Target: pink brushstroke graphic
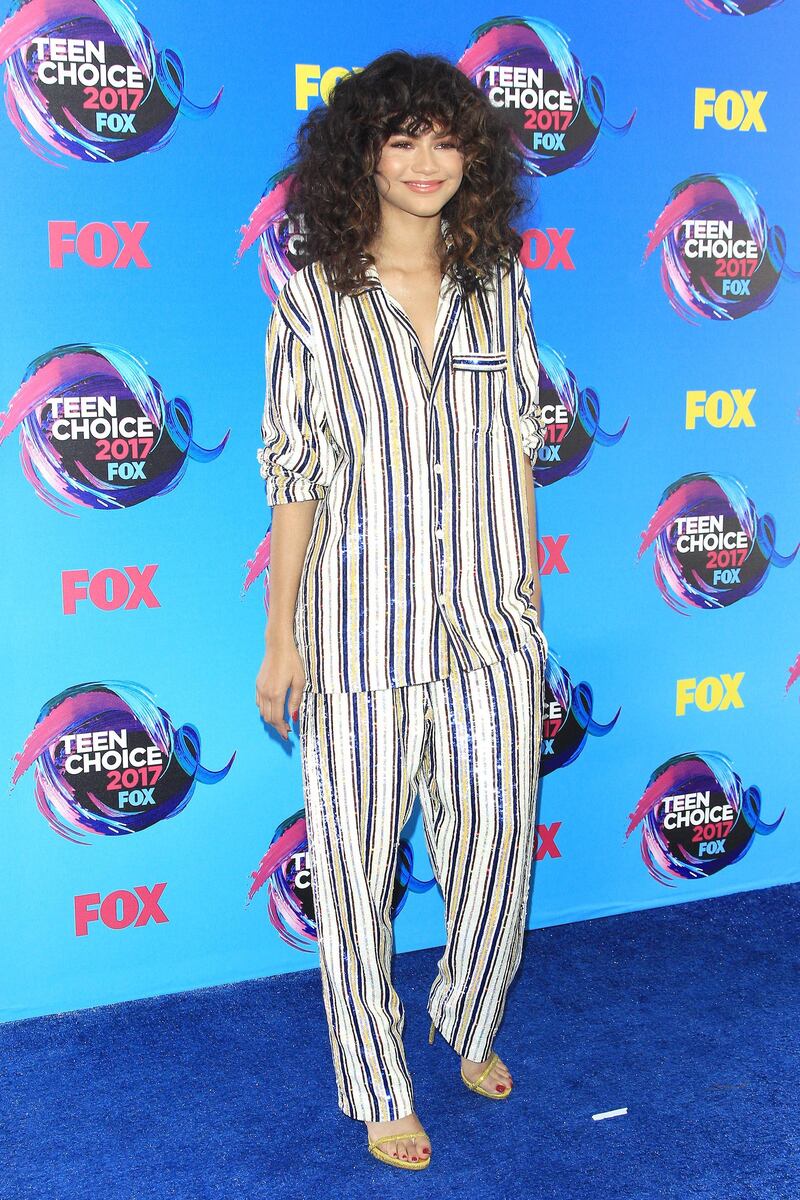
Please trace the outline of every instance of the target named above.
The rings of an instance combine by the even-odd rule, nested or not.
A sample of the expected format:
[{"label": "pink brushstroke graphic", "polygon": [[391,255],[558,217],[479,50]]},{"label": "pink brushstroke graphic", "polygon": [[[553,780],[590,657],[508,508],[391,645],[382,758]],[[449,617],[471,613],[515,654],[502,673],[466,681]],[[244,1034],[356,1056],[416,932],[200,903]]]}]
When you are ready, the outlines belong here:
[{"label": "pink brushstroke graphic", "polygon": [[262,289],[273,303],[286,281],[295,271],[295,265],[292,261],[292,247],[294,239],[302,236],[302,232],[291,227],[286,215],[286,203],[293,176],[288,168],[280,171],[270,179],[260,200],[250,215],[245,225],[240,228],[241,238],[236,251],[235,264],[239,264],[247,251],[258,242],[258,274]]},{"label": "pink brushstroke graphic", "polygon": [[[184,93],[184,67],[178,54],[171,50],[156,51],[151,34],[139,24],[126,0],[17,0],[0,29],[0,61],[6,65],[5,109],[24,144],[46,162],[63,167],[62,158],[95,163],[119,162],[145,152],[160,150],[173,138],[179,113],[195,120],[211,116],[220,101],[222,88],[208,106],[195,105]],[[66,38],[92,46],[78,80],[59,77],[60,61],[50,55],[49,38]],[[117,101],[109,110],[94,106],[89,93],[98,88],[115,94]]]},{"label": "pink brushstroke graphic", "polygon": [[247,569],[242,591],[242,596],[263,572],[264,575],[263,603],[266,614],[269,609],[269,578],[271,530],[269,529],[257,547],[252,559],[248,559],[246,565]]},{"label": "pink brushstroke graphic", "polygon": [[605,737],[614,729],[621,712],[620,707],[608,722],[600,723],[594,715],[594,697],[591,685],[585,681],[575,684],[554,651],[548,647],[544,676],[545,684],[543,703],[543,735],[540,768],[541,777],[574,763],[580,757],[588,743],[589,737]]},{"label": "pink brushstroke graphic", "polygon": [[[770,566],[783,568],[791,564],[800,548],[799,542],[788,555],[780,554],[775,546],[776,530],[775,519],[769,514],[759,516],[742,483],[732,477],[708,473],[692,473],[668,486],[642,535],[637,558],[641,558],[650,545],[654,546],[653,576],[665,601],[676,611],[685,615],[693,609],[721,609],[755,593],[763,586]],[[699,538],[704,545],[697,549],[683,549],[686,538]]]},{"label": "pink brushstroke graphic", "polygon": [[[299,810],[280,824],[266,853],[252,875],[247,897],[247,905],[262,887],[266,886],[268,918],[282,940],[295,949],[302,951],[312,951],[317,941],[311,873],[311,858],[308,848],[307,829],[304,811]],[[401,911],[410,892],[422,893],[435,886],[435,879],[419,880],[413,874],[414,853],[410,843],[402,838],[399,847],[397,872],[391,910],[393,918]]]},{"label": "pink brushstroke graphic", "polygon": [[782,4],[784,0],[684,0],[688,7],[697,14],[708,19],[714,14],[719,14],[744,17],[753,15]]},{"label": "pink brushstroke graphic", "polygon": [[[694,175],[676,185],[648,237],[641,264],[660,246],[662,251],[661,284],[673,309],[689,324],[699,324],[698,319],[734,320],[766,307],[772,301],[781,274],[796,282],[800,274],[788,266],[785,256],[786,238],[780,226],[770,226],[762,208],[757,204],[753,190],[736,176],[704,173]],[[694,222],[715,222],[714,232],[708,232],[708,226],[696,227]],[[726,231],[727,223],[734,231],[730,237]]]},{"label": "pink brushstroke graphic", "polygon": [[[613,125],[605,114],[605,86],[596,75],[585,76],[579,60],[568,48],[568,36],[551,22],[540,18],[503,16],[492,19],[475,28],[457,66],[475,84],[490,95],[493,105],[505,115],[526,169],[531,176],[548,177],[589,162],[597,150],[599,133],[617,137],[625,135],[633,124],[636,109],[622,126]],[[529,72],[530,103],[520,104],[511,96],[507,102],[492,69],[501,67],[527,68]],[[568,95],[568,101],[558,112],[538,104],[538,72],[542,72],[543,90]],[[530,112],[534,113],[539,128],[527,128]]]},{"label": "pink brushstroke graphic", "polygon": [[744,788],[729,759],[719,752],[707,751],[676,755],[654,771],[642,796],[630,815],[625,840],[642,824],[640,849],[642,860],[655,882],[674,887],[676,879],[706,879],[741,860],[750,848],[756,834],[765,836],[775,832],[783,819],[785,808],[773,824],[761,820],[761,794],[757,787]]},{"label": "pink brushstroke graphic", "polygon": [[800,679],[800,655],[799,653],[793,665],[789,669],[788,674],[788,678],[785,691],[788,693],[789,689]]},{"label": "pink brushstroke graphic", "polygon": [[[173,491],[184,477],[188,461],[210,462],[222,453],[230,433],[229,429],[217,446],[207,449],[194,440],[193,416],[187,400],[179,396],[168,401],[157,381],[148,374],[142,362],[120,347],[98,344],[77,343],[58,347],[33,360],[5,412],[0,412],[0,445],[18,428],[20,437],[20,459],[25,479],[48,506],[66,515],[77,516],[76,509],[120,510]],[[113,439],[115,451],[126,450],[123,462],[108,453]]]},{"label": "pink brushstroke graphic", "polygon": [[295,857],[304,853],[307,847],[307,834],[305,817],[302,813],[296,814],[280,827],[269,849],[252,875],[247,900],[248,905],[258,890],[267,884],[267,909],[269,921],[286,943],[301,951],[309,951],[316,942],[316,930],[313,920],[306,914],[303,904],[299,902],[293,885],[296,874],[292,874],[289,864]]},{"label": "pink brushstroke graphic", "polygon": [[86,844],[88,835],[113,836],[138,832],[184,811],[198,782],[213,784],[225,778],[236,755],[219,771],[206,768],[200,762],[200,732],[188,723],[176,728],[146,688],[133,682],[113,681],[74,685],[45,703],[18,755],[11,782],[12,789],[29,769],[34,767],[34,792],[37,808],[57,834],[77,844]]},{"label": "pink brushstroke graphic", "polygon": [[539,448],[535,474],[536,487],[545,487],[577,474],[589,466],[596,445],[606,448],[616,445],[625,433],[629,422],[627,418],[616,432],[607,431],[600,425],[600,398],[594,389],[580,387],[574,375],[558,352],[543,342],[538,342],[540,364],[539,383],[539,403],[545,416],[543,420],[545,443]]}]

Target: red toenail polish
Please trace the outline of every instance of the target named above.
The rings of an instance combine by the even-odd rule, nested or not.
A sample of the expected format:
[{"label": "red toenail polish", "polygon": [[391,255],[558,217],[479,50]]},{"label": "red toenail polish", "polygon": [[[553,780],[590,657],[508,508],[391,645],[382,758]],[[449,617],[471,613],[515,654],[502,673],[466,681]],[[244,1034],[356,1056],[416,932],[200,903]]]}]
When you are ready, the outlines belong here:
[{"label": "red toenail polish", "polygon": [[500,1092],[504,1092],[506,1090],[504,1085],[496,1085],[496,1090]]}]

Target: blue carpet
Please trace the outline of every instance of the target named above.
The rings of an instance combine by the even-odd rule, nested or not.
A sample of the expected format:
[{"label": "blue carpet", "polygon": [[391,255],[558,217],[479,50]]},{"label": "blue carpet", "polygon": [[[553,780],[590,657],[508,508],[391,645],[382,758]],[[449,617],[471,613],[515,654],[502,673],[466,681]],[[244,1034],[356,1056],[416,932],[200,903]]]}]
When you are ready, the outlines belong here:
[{"label": "blue carpet", "polygon": [[[438,950],[398,956],[394,976],[407,1011],[406,1042],[420,1113],[432,1140],[433,1160],[426,1172],[404,1172],[379,1164],[367,1154],[364,1127],[338,1112],[317,970],[0,1026],[0,1196],[5,1200],[295,1200],[351,1200],[355,1197],[518,1197],[530,1200],[786,1200],[800,1198],[800,1057],[798,1050],[800,883],[533,931],[527,935],[522,968],[513,986],[498,1048],[512,1070],[517,1087],[508,1101],[494,1104],[470,1093],[458,1080],[457,1059],[443,1041],[428,1046],[425,1002]],[[591,1114],[627,1106],[628,1115],[594,1122]]]}]

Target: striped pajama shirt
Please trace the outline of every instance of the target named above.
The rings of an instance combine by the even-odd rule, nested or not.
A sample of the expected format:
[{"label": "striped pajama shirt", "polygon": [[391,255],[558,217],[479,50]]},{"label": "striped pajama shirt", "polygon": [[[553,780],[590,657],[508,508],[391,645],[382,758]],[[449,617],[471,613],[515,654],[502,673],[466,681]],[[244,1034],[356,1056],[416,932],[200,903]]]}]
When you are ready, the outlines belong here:
[{"label": "striped pajama shirt", "polygon": [[535,548],[530,545],[525,476],[546,436],[539,401],[539,367],[526,272],[516,258],[509,271],[497,265],[487,286],[468,297],[448,274],[442,279],[435,321],[433,367],[428,369],[413,323],[370,266],[366,288],[344,297],[329,285],[321,263],[312,263],[292,275],[277,296],[266,337],[266,391],[259,458],[268,504],[318,500],[298,590],[293,632],[306,674],[300,717],[301,761],[322,979],[340,1108],[361,1120],[391,1120],[413,1110],[412,1090],[402,1048],[403,1008],[390,982],[391,928],[389,913],[400,831],[419,793],[431,861],[445,900],[447,943],[430,996],[429,1012],[455,1051],[477,1061],[489,1054],[521,952],[531,868],[547,645],[533,598]]}]

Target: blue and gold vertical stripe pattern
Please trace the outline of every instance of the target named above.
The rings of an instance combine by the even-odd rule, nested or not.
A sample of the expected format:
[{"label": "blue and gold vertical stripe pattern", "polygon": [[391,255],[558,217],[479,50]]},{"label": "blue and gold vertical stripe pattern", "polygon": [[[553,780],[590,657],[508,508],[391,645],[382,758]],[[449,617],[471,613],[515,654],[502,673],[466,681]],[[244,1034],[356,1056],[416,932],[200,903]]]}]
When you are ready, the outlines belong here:
[{"label": "blue and gold vertical stripe pattern", "polygon": [[396,879],[398,839],[419,793],[427,847],[444,900],[446,939],[428,997],[428,1011],[440,1033],[456,1053],[479,1063],[488,1057],[503,1018],[509,987],[521,963],[536,825],[536,806],[544,701],[545,643],[540,633],[514,653],[485,668],[410,687],[334,694],[303,692],[299,718],[306,817],[323,994],[340,1109],[351,1117],[367,1121],[392,1121],[414,1111],[413,1087],[404,1050],[405,1009],[391,979],[391,913]]},{"label": "blue and gold vertical stripe pattern", "polygon": [[427,364],[413,323],[370,265],[366,287],[349,297],[330,287],[322,263],[314,262],[293,274],[278,294],[265,337],[266,392],[258,457],[268,505],[311,500],[318,502],[299,586],[294,631],[310,690],[333,694],[419,684],[492,663],[529,641],[540,625],[533,601],[535,549],[530,543],[524,478],[546,437],[539,399],[539,364],[526,271],[517,257],[509,268],[498,264],[485,286],[468,297],[449,273],[442,278],[436,314],[434,360]]}]

